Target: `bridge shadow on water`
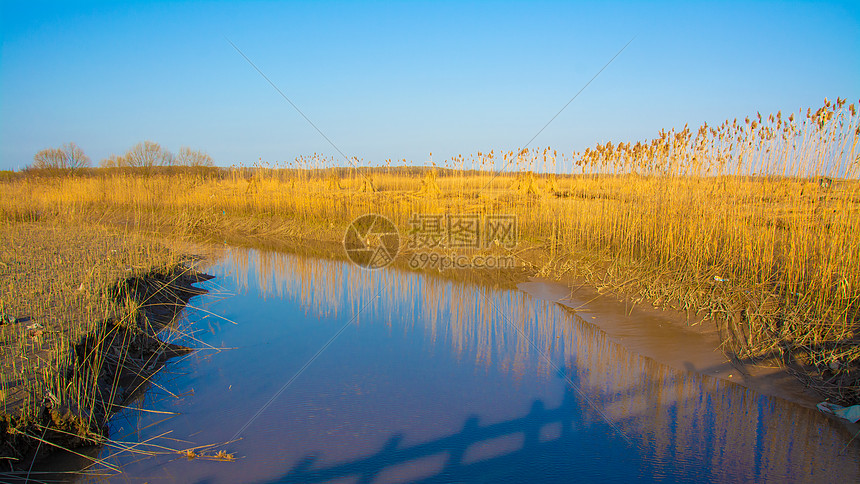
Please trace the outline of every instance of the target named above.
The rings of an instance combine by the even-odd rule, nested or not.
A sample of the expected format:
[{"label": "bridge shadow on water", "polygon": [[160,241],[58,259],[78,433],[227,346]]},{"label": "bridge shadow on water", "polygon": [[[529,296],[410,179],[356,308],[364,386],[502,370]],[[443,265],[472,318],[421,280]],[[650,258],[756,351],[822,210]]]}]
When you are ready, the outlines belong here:
[{"label": "bridge shadow on water", "polygon": [[621,434],[607,435],[604,426],[587,422],[583,417],[582,402],[573,391],[568,390],[559,406],[547,409],[541,400],[535,400],[527,414],[510,420],[482,425],[478,416],[469,416],[457,433],[421,443],[404,444],[404,435],[396,432],[372,455],[348,461],[316,465],[324,456],[311,453],[302,458],[285,474],[265,482],[305,483],[310,482],[484,482],[505,480],[543,482],[569,482],[573,480],[591,480],[614,475],[626,481],[636,478],[637,470],[616,459],[635,450]]}]

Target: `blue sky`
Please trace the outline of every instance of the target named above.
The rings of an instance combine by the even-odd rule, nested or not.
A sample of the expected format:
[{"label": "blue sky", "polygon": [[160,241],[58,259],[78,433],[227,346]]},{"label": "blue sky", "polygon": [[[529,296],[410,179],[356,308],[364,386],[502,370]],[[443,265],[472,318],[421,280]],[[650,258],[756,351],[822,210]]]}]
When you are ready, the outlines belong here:
[{"label": "blue sky", "polygon": [[2,2],[0,14],[0,169],[23,169],[38,150],[75,141],[95,163],[112,154],[121,154],[138,141],[152,140],[175,152],[183,145],[208,151],[220,165],[283,161],[314,153],[340,156],[227,42],[232,41],[345,153],[375,164],[389,158],[424,163],[431,151],[436,162],[453,155],[522,147],[632,38],[636,38],[530,146],[549,146],[567,153],[607,141],[636,141],[654,137],[660,129],[714,123],[755,114],[820,107],[825,97],[860,100],[860,2],[527,2],[180,2]]}]

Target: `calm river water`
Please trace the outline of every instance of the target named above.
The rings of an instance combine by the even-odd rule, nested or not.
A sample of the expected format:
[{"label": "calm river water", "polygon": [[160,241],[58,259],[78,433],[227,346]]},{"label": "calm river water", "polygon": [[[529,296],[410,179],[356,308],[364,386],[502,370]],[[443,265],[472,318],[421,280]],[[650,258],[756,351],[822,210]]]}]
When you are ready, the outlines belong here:
[{"label": "calm river water", "polygon": [[674,370],[625,350],[572,311],[517,291],[499,290],[396,270],[366,271],[346,263],[308,259],[291,255],[234,249],[206,270],[217,278],[202,284],[211,294],[191,300],[178,342],[201,349],[167,363],[144,396],[125,410],[112,419],[111,438],[136,443],[170,432],[151,442],[180,449],[240,439],[217,447],[237,455],[236,462],[190,460],[171,454],[144,456],[103,448],[100,456],[123,470],[111,480],[126,482],[498,482],[645,481],[746,482],[753,481],[860,482],[858,447],[845,428],[808,409],[713,378]]}]

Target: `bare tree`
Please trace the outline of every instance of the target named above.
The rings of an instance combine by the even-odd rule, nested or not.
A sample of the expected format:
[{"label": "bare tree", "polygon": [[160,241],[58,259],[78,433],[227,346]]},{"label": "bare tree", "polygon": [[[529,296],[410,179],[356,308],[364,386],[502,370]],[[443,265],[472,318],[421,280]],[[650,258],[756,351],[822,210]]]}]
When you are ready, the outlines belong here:
[{"label": "bare tree", "polygon": [[84,154],[83,150],[74,143],[70,142],[65,145],[61,148],[65,155],[65,164],[64,168],[81,168],[90,166],[91,162],[88,156]]},{"label": "bare tree", "polygon": [[64,155],[61,149],[48,148],[37,152],[34,156],[33,168],[41,169],[58,168],[62,165]]},{"label": "bare tree", "polygon": [[181,147],[178,155],[176,158],[176,164],[181,166],[200,167],[209,167],[214,166],[212,157],[204,151],[194,150],[188,147]]},{"label": "bare tree", "polygon": [[57,169],[71,169],[87,167],[91,164],[89,157],[74,143],[70,142],[57,149],[51,148],[39,151],[34,157],[34,162],[32,166],[35,168],[44,169],[52,168]]},{"label": "bare tree", "polygon": [[132,147],[123,158],[127,161],[127,165],[133,167],[143,167],[170,166],[174,164],[174,156],[168,151],[164,149],[157,143],[147,140]]}]

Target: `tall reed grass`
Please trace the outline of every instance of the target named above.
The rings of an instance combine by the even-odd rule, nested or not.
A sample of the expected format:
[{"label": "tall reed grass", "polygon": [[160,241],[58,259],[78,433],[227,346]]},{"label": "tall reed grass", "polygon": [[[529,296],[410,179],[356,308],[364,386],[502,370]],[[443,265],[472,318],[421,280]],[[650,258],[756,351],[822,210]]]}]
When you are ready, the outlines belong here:
[{"label": "tall reed grass", "polygon": [[542,148],[460,155],[428,168],[390,159],[374,167],[344,168],[339,160],[315,154],[288,162],[200,171],[89,170],[70,176],[44,176],[37,172],[0,182],[0,190],[7,194],[0,207],[6,219],[50,218],[99,221],[220,239],[238,233],[260,239],[339,240],[349,221],[368,212],[388,216],[406,235],[413,213],[516,214],[521,248],[532,247],[542,254],[531,262],[544,274],[576,273],[658,304],[699,312],[717,321],[729,353],[740,358],[757,359],[777,355],[833,387],[848,390],[837,397],[860,399],[853,373],[860,371],[860,234],[860,164],[857,142],[860,137],[860,116],[855,105],[840,99],[804,113],[761,115],[711,126],[666,130],[650,141],[601,144],[578,153]]}]

